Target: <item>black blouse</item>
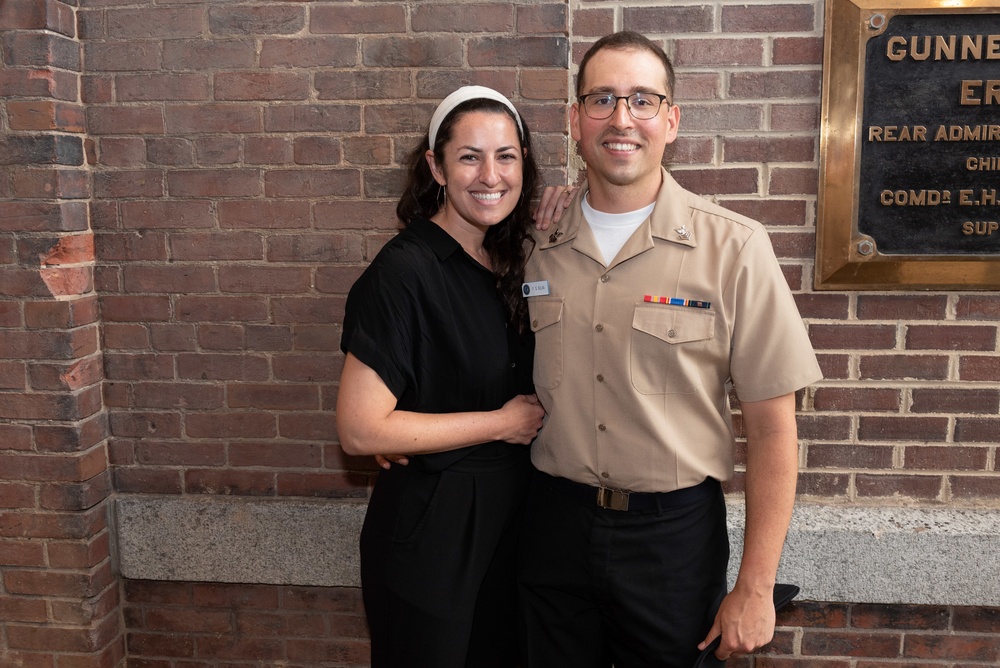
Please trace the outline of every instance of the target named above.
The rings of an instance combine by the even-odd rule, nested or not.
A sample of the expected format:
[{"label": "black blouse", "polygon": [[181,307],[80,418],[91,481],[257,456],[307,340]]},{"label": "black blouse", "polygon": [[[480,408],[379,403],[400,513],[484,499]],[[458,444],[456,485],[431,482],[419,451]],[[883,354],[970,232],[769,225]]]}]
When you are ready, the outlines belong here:
[{"label": "black blouse", "polygon": [[[428,413],[440,413],[495,410],[519,393],[532,393],[531,375],[534,340],[530,332],[523,336],[508,324],[493,274],[465,253],[458,242],[435,223],[418,218],[382,249],[351,289],[347,300],[341,349],[351,353],[377,373],[397,399],[397,409]],[[425,470],[441,470],[479,446],[410,458]]]}]

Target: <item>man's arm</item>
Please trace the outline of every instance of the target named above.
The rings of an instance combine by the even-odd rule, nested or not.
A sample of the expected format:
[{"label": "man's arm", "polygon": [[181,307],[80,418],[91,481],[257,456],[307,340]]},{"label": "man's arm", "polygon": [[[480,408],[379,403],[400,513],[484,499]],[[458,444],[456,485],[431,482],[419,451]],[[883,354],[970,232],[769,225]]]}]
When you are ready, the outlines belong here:
[{"label": "man's arm", "polygon": [[711,630],[699,648],[704,649],[720,632],[723,638],[715,656],[725,661],[732,654],[747,653],[768,643],[773,637],[775,622],[773,591],[779,561],[791,517],[795,494],[798,466],[798,451],[794,393],[771,399],[740,404],[747,436],[746,491],[746,522],[742,560],[735,586],[723,601]]}]

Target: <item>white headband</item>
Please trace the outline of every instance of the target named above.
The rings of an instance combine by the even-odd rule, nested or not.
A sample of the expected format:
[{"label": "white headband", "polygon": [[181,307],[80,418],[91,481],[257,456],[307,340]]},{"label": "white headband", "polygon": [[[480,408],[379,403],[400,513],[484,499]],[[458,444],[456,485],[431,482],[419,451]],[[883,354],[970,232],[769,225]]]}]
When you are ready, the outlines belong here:
[{"label": "white headband", "polygon": [[488,99],[500,102],[510,109],[516,120],[520,137],[523,141],[523,129],[520,116],[511,102],[502,94],[490,88],[482,86],[466,86],[456,90],[445,98],[437,107],[431,118],[428,134],[430,148],[434,149],[437,134],[441,124],[447,115],[463,102],[475,99]]}]

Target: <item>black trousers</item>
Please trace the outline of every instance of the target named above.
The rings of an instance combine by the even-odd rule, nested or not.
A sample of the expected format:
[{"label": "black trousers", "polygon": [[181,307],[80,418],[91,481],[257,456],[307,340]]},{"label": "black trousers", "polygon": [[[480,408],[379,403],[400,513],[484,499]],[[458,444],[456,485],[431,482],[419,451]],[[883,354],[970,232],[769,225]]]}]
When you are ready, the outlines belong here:
[{"label": "black trousers", "polygon": [[519,589],[523,664],[530,668],[684,668],[692,666],[699,653],[697,646],[709,630],[727,588],[726,575],[729,553],[724,497],[717,481],[709,480],[692,493],[684,494],[684,503],[673,507],[667,494],[655,509],[640,511],[616,511],[597,507],[595,498],[565,494],[550,476],[537,472],[529,489],[519,555]]},{"label": "black trousers", "polygon": [[516,590],[516,545],[522,504],[531,472],[526,446],[514,446],[501,457],[472,454],[441,472],[426,473],[413,463],[406,467],[395,465],[380,474],[370,502],[361,537],[361,574],[365,609],[371,635],[371,668],[511,668],[517,665]]}]

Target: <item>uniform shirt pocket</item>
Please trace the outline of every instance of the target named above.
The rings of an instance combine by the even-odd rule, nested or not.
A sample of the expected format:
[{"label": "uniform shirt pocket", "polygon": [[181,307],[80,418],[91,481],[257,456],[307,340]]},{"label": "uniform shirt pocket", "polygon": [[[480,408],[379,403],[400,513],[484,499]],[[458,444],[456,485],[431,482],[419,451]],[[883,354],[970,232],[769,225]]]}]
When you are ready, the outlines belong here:
[{"label": "uniform shirt pocket", "polygon": [[639,305],[634,310],[630,360],[631,381],[638,392],[645,394],[692,393],[700,386],[701,366],[707,362],[702,354],[714,336],[716,312],[688,307],[655,306]]},{"label": "uniform shirt pocket", "polygon": [[532,297],[528,302],[531,328],[535,335],[536,344],[533,371],[534,382],[536,386],[552,390],[560,384],[562,372],[563,344],[562,325],[563,299],[556,298]]}]

